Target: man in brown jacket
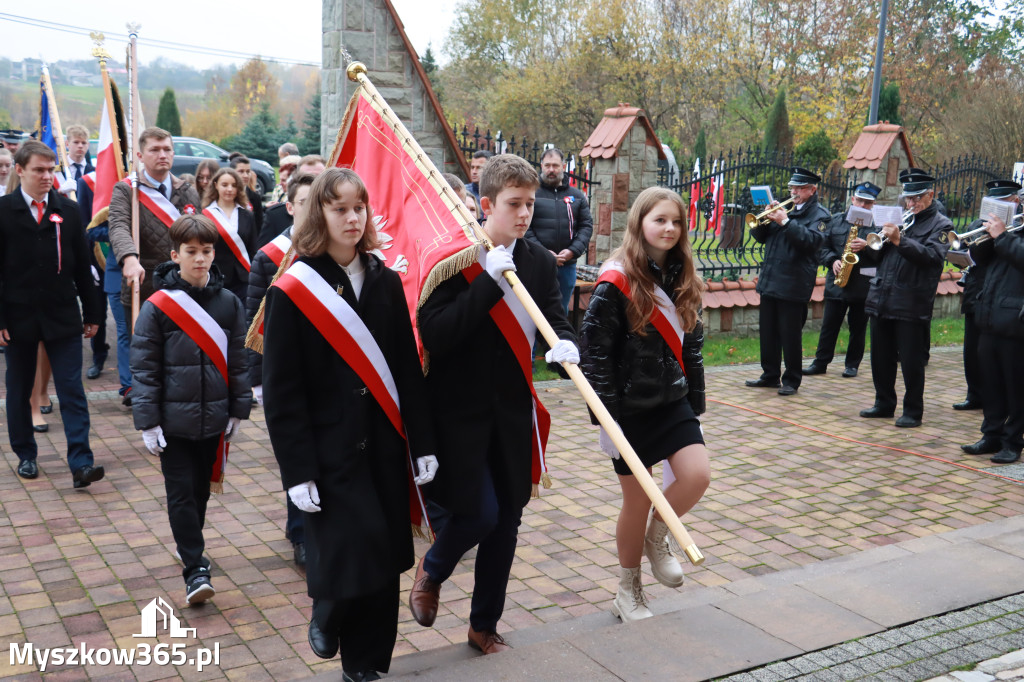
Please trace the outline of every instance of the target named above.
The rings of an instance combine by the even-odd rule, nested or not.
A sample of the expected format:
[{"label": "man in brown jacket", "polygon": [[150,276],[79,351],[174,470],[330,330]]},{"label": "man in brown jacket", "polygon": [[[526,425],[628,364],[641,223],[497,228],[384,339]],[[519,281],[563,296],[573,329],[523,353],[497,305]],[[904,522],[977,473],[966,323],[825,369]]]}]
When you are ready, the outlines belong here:
[{"label": "man in brown jacket", "polygon": [[[114,254],[122,269],[121,301],[125,308],[126,320],[131,318],[132,288],[136,281],[140,283],[140,302],[146,300],[154,291],[151,277],[147,276],[159,264],[169,260],[171,250],[175,248],[169,233],[169,225],[182,213],[197,213],[201,210],[198,194],[191,184],[173,176],[170,171],[174,160],[174,154],[171,134],[162,128],[150,127],[141,132],[138,144],[138,154],[143,167],[140,179],[139,196],[139,245],[137,249],[132,239],[132,189],[127,182],[117,183],[113,189],[109,210],[109,237]],[[130,390],[124,397],[124,404],[131,405]]]}]

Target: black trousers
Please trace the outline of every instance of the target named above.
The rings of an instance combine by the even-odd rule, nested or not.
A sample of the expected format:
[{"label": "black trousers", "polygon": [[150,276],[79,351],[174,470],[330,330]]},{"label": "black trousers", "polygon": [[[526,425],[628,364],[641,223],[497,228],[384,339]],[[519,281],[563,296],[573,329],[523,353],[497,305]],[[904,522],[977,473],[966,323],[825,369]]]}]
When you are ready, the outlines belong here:
[{"label": "black trousers", "polygon": [[990,362],[990,358],[983,358],[979,356],[979,342],[981,333],[976,323],[974,313],[964,313],[965,325],[963,348],[963,360],[966,385],[966,401],[983,403],[984,392],[983,387],[983,376],[981,364],[986,361]]},{"label": "black trousers", "polygon": [[312,616],[321,630],[326,633],[338,633],[340,646],[339,650],[344,671],[351,676],[372,671],[384,673],[389,670],[398,630],[400,575],[395,575],[386,586],[376,591],[350,599],[336,600],[314,600]]},{"label": "black trousers", "polygon": [[983,401],[984,419],[981,430],[986,437],[999,438],[1004,449],[1020,453],[1024,444],[1024,355],[1022,351],[1024,342],[982,332],[979,341],[979,352],[986,361],[982,363]]},{"label": "black trousers", "polygon": [[864,301],[851,302],[843,299],[826,298],[825,303],[821,330],[813,364],[817,366],[825,367],[833,360],[837,341],[844,318],[848,320],[849,332],[849,339],[845,362],[845,367],[858,368],[863,358],[866,338],[867,320]]},{"label": "black trousers", "polygon": [[103,294],[100,298],[102,306],[103,323],[99,325],[97,333],[90,341],[92,353],[93,364],[100,365],[104,364],[108,356],[110,347],[106,340],[107,304],[107,296]]},{"label": "black trousers", "polygon": [[184,565],[182,575],[187,580],[196,569],[207,566],[203,556],[204,546],[203,530],[207,505],[210,495],[210,482],[216,457],[219,436],[201,440],[192,440],[171,436],[165,436],[167,444],[160,456],[161,468],[165,482],[169,522],[178,552]]},{"label": "black trousers", "polygon": [[[798,388],[802,378],[802,328],[807,318],[807,304],[763,296],[760,300],[759,315],[761,365],[763,370],[761,378],[771,382],[777,382],[781,379],[781,384]],[[781,365],[784,358],[785,372],[781,373]]]},{"label": "black trousers", "polygon": [[921,420],[923,413],[923,396],[925,380],[925,365],[927,361],[927,335],[923,329],[929,326],[928,322],[893,320],[871,316],[871,365],[875,394],[875,405],[884,410],[895,410],[897,399],[895,384],[898,363],[902,371],[905,388],[903,403],[903,415]]}]

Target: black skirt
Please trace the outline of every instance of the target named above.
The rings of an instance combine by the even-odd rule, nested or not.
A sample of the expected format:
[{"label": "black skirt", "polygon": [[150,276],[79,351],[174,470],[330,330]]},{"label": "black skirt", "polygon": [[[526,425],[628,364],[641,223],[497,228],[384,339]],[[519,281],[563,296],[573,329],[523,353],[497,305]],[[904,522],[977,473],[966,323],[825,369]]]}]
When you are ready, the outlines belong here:
[{"label": "black skirt", "polygon": [[[704,444],[699,421],[688,402],[685,398],[661,408],[621,417],[620,424],[624,434],[646,468],[650,468],[687,446],[695,444]],[[633,475],[623,457],[613,459],[613,468],[618,475]]]}]

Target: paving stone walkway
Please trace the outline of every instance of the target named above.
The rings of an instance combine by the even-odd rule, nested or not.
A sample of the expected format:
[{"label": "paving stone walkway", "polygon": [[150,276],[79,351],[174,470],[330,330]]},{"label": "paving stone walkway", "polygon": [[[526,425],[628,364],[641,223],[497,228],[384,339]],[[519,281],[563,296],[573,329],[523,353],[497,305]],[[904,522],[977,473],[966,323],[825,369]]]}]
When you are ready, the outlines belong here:
[{"label": "paving stone walkway", "polygon": [[[1,427],[0,444],[8,469],[0,479],[0,678],[39,679],[38,665],[10,665],[9,647],[30,642],[37,647],[75,646],[134,647],[139,643],[139,611],[157,596],[172,604],[183,625],[198,630],[188,649],[219,646],[220,664],[198,673],[187,666],[57,668],[52,674],[62,679],[290,679],[340,670],[338,662],[317,660],[305,640],[310,605],[302,572],[291,563],[291,546],[284,537],[284,498],[260,408],[255,410],[232,448],[225,492],[211,500],[206,537],[217,595],[208,606],[183,609],[184,591],[166,517],[162,476],[115,394],[117,383],[109,367],[98,380],[89,382],[96,463],[106,465],[108,478],[85,490],[73,491],[57,411],[49,417],[51,431],[39,438],[41,475],[36,481],[21,481]],[[1024,513],[1019,473],[961,453],[957,445],[977,440],[980,412],[955,412],[948,406],[964,397],[960,349],[932,349],[923,427],[897,430],[889,420],[861,420],[856,413],[873,402],[869,371],[852,380],[834,373],[806,378],[797,396],[784,398],[769,390],[742,388],[742,381],[760,373],[753,366],[713,368],[708,372],[709,411],[703,421],[713,466],[711,489],[695,511],[683,519],[708,560],[699,568],[687,568],[688,585],[711,587]],[[554,418],[549,458],[556,486],[526,508],[501,631],[515,631],[606,612],[618,582],[613,530],[620,503],[617,483],[578,394],[568,382],[550,382],[539,389]],[[435,628],[422,629],[402,607],[395,656],[465,642],[472,578],[472,555],[468,555],[442,591],[442,606]],[[644,577],[653,603],[680,594]],[[411,587],[411,572],[402,576],[402,591]]]}]

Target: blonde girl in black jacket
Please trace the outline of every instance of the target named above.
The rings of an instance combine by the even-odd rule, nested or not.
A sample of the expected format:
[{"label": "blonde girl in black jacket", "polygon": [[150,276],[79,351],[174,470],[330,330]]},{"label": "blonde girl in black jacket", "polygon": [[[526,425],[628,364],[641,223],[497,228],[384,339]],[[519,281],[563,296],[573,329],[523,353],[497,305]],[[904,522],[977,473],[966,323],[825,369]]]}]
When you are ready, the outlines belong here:
[{"label": "blonde girl in black jacket", "polygon": [[[649,188],[641,193],[631,209],[622,246],[606,262],[584,318],[581,334],[581,368],[648,469],[663,460],[674,481],[663,492],[678,516],[687,512],[701,499],[710,481],[709,462],[698,417],[705,409],[704,376],[701,353],[703,330],[700,318],[703,284],[696,273],[686,232],[686,209],[678,194],[661,188]],[[623,502],[615,533],[622,575],[612,611],[625,622],[650,617],[639,573],[642,554],[648,555],[655,578],[669,587],[679,587],[683,581],[682,568],[668,549],[667,526],[656,512],[647,524],[651,502],[602,430],[602,448],[610,454],[623,491]],[[667,340],[654,321],[660,315],[661,329],[670,329]]]}]

